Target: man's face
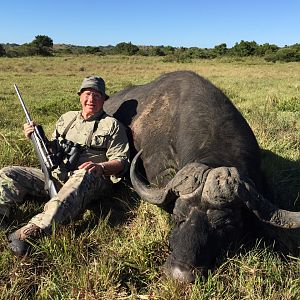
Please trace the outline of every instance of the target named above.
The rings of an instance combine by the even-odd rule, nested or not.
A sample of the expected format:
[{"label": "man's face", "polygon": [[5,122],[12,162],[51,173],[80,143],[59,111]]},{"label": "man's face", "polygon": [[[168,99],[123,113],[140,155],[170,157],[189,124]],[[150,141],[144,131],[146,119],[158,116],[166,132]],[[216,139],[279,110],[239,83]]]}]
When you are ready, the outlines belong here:
[{"label": "man's face", "polygon": [[98,91],[91,88],[87,89],[86,89],[81,93],[80,97],[80,101],[82,106],[82,114],[85,119],[90,117],[95,114],[101,110],[102,110],[105,98],[105,96],[102,96]]}]

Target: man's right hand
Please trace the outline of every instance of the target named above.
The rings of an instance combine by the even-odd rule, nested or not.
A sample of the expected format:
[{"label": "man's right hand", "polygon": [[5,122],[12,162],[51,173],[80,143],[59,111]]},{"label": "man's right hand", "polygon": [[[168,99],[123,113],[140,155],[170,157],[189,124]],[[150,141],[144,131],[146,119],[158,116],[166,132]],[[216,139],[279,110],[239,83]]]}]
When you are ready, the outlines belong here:
[{"label": "man's right hand", "polygon": [[36,125],[32,122],[30,123],[25,123],[23,126],[24,132],[24,136],[25,134],[26,138],[30,139],[31,135],[34,131],[34,125]]}]

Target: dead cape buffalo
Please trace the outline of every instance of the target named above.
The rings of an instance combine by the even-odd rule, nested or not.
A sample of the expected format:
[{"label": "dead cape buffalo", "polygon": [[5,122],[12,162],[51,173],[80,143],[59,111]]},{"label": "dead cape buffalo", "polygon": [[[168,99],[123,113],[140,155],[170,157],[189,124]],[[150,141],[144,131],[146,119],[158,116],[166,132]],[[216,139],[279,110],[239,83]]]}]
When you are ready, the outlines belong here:
[{"label": "dead cape buffalo", "polygon": [[[205,274],[221,251],[241,238],[249,228],[253,219],[257,221],[265,232],[282,241],[289,250],[294,251],[298,249],[299,241],[287,237],[286,232],[300,229],[300,213],[280,209],[264,198],[259,191],[261,186],[260,149],[252,131],[243,117],[227,97],[211,83],[193,72],[187,71],[178,71],[163,75],[151,83],[126,89],[115,94],[106,103],[105,110],[113,115],[131,129],[133,151],[139,152],[132,161],[130,176],[134,189],[143,199],[167,209],[171,209],[176,225],[170,236],[171,253],[164,265],[164,272],[181,281],[192,282],[197,274]],[[144,172],[151,187],[143,181],[136,171],[138,156],[142,157]]]}]

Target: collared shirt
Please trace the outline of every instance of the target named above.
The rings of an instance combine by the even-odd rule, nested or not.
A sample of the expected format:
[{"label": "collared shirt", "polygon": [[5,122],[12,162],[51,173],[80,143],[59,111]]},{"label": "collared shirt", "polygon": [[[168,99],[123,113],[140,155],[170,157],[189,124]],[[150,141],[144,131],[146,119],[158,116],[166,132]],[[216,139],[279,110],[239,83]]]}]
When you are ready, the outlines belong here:
[{"label": "collared shirt", "polygon": [[[126,171],[129,165],[129,145],[125,129],[123,125],[113,117],[109,116],[102,110],[88,119],[83,119],[81,111],[70,111],[62,115],[57,121],[55,130],[52,137],[55,138],[62,135],[68,126],[70,127],[65,134],[65,138],[70,141],[80,144],[82,146],[87,146],[85,150],[81,153],[77,166],[81,165],[83,162],[90,161],[97,163],[113,160],[118,160],[123,164],[124,170],[121,175]],[[61,168],[58,173],[62,172]]]}]

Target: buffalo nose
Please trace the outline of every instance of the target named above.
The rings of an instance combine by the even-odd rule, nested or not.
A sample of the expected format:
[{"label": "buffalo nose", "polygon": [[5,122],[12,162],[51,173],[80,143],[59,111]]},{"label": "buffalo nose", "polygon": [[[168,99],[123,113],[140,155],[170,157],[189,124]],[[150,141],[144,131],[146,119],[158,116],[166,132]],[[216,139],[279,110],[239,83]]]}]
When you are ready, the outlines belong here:
[{"label": "buffalo nose", "polygon": [[193,283],[195,280],[195,276],[191,270],[183,270],[176,266],[177,267],[172,268],[172,270],[169,270],[172,278],[184,283]]},{"label": "buffalo nose", "polygon": [[164,265],[162,269],[165,275],[179,281],[179,282],[186,283],[191,283],[195,282],[197,276],[202,276],[207,277],[207,273],[208,271],[206,267],[203,267],[193,268],[186,264],[177,262],[171,257],[169,256]]}]

